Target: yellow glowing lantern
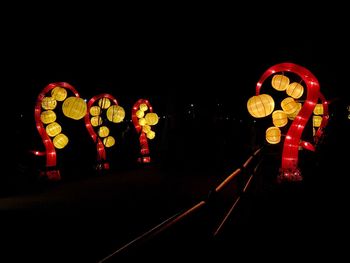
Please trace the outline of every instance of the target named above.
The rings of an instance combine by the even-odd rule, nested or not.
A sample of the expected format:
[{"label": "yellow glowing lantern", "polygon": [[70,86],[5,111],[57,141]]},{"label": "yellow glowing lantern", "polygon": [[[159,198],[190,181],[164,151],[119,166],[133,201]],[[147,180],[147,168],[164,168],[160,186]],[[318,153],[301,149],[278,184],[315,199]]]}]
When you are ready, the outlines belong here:
[{"label": "yellow glowing lantern", "polygon": [[60,133],[61,133],[62,129],[61,125],[56,122],[53,122],[51,123],[46,126],[46,130],[47,134],[51,137],[54,137]]},{"label": "yellow glowing lantern", "polygon": [[139,120],[139,124],[142,126],[144,126],[146,123],[146,119],[144,118],[140,118]]},{"label": "yellow glowing lantern", "polygon": [[287,97],[281,101],[281,106],[283,110],[286,114],[291,114],[298,110],[298,105],[296,101],[291,97]]},{"label": "yellow glowing lantern", "polygon": [[103,139],[103,144],[107,147],[111,147],[115,144],[115,140],[114,137],[110,136],[108,136]]},{"label": "yellow glowing lantern", "polygon": [[90,121],[92,125],[92,126],[96,127],[102,125],[103,121],[101,117],[99,116],[93,116],[90,120]]},{"label": "yellow glowing lantern", "polygon": [[323,115],[324,111],[323,113],[323,105],[321,104],[316,104],[315,109],[314,107],[313,113],[316,115]]},{"label": "yellow glowing lantern", "polygon": [[266,131],[266,141],[271,144],[276,144],[280,142],[281,138],[281,132],[279,128],[277,127],[269,127]]},{"label": "yellow glowing lantern", "polygon": [[56,136],[55,136],[53,140],[53,145],[54,143],[55,148],[60,149],[64,148],[68,143],[69,141],[68,137],[65,134],[61,133]]},{"label": "yellow glowing lantern", "polygon": [[277,127],[281,127],[285,126],[288,122],[287,114],[283,111],[281,110],[277,110],[272,113],[273,124]]},{"label": "yellow glowing lantern", "polygon": [[148,108],[147,104],[143,103],[142,102],[139,106],[140,110],[143,111],[147,111],[148,109]]},{"label": "yellow glowing lantern", "polygon": [[51,96],[58,101],[62,101],[66,99],[67,95],[67,93],[66,89],[58,86],[55,87],[55,88],[51,90]]},{"label": "yellow glowing lantern", "polygon": [[41,121],[45,124],[48,124],[54,122],[56,120],[56,116],[55,112],[51,110],[46,110],[48,111],[43,111],[40,116]]},{"label": "yellow glowing lantern", "polygon": [[146,123],[150,125],[156,125],[158,123],[159,119],[158,115],[155,113],[147,113],[145,117]]},{"label": "yellow glowing lantern", "polygon": [[47,110],[51,110],[55,109],[57,105],[57,100],[52,97],[44,97],[42,100],[41,105],[43,109]]},{"label": "yellow glowing lantern", "polygon": [[299,113],[302,107],[302,104],[298,102],[297,103],[297,110],[290,114],[287,114],[288,119],[292,120],[296,119],[295,118]]},{"label": "yellow glowing lantern", "polygon": [[286,90],[290,82],[289,78],[286,76],[279,74],[277,74],[273,76],[272,81],[271,83],[273,88],[279,91],[283,91]]},{"label": "yellow glowing lantern", "polygon": [[98,131],[98,135],[103,138],[108,136],[109,134],[109,128],[106,126],[101,126]]},{"label": "yellow glowing lantern", "polygon": [[108,109],[106,108],[110,107],[111,103],[109,99],[104,97],[102,98],[100,98],[98,102],[98,105],[103,109]]},{"label": "yellow glowing lantern", "polygon": [[146,124],[142,127],[142,131],[145,133],[149,133],[147,132],[151,131],[151,126]]},{"label": "yellow glowing lantern", "polygon": [[98,106],[92,106],[90,109],[90,114],[93,116],[97,116],[101,114],[101,108]]},{"label": "yellow glowing lantern", "polygon": [[62,106],[63,114],[67,117],[77,120],[78,120],[82,118],[86,115],[87,111],[87,105],[85,101],[81,98],[72,96],[73,97],[69,97],[63,102]]},{"label": "yellow glowing lantern", "polygon": [[148,139],[154,139],[155,137],[155,132],[151,130],[151,131],[148,132],[146,136],[147,136]]},{"label": "yellow glowing lantern", "polygon": [[322,121],[322,117],[320,116],[313,116],[313,127],[319,127],[320,126]]},{"label": "yellow glowing lantern", "polygon": [[296,82],[292,82],[294,83],[289,84],[286,91],[287,94],[295,99],[296,99],[300,98],[303,94],[304,91],[304,87],[300,84]]},{"label": "yellow glowing lantern", "polygon": [[108,120],[115,123],[119,123],[122,122],[125,117],[125,111],[122,107],[117,105],[112,105],[114,106],[110,106],[107,110],[107,114],[106,112],[107,118]]},{"label": "yellow glowing lantern", "polygon": [[144,117],[144,111],[140,110],[139,110],[136,111],[136,115],[139,119],[140,118]]},{"label": "yellow glowing lantern", "polygon": [[266,94],[259,94],[261,95],[253,96],[248,100],[247,105],[248,112],[254,117],[256,118],[260,118],[265,117],[272,113],[274,109],[275,104],[273,99],[270,95]]}]

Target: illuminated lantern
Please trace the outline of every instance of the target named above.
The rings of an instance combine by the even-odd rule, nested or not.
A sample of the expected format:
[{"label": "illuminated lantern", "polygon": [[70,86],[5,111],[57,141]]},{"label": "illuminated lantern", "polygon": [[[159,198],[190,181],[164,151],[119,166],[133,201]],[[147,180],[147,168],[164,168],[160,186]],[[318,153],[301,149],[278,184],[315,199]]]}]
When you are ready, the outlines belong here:
[{"label": "illuminated lantern", "polygon": [[139,119],[140,118],[144,117],[144,111],[140,110],[138,110],[136,111],[136,115]]},{"label": "illuminated lantern", "polygon": [[103,144],[107,147],[112,147],[115,143],[115,139],[111,136],[107,136],[109,137],[105,137],[103,140]]},{"label": "illuminated lantern", "polygon": [[102,109],[106,109],[110,107],[111,103],[109,99],[105,97],[101,98],[100,98],[98,102],[98,104]]},{"label": "illuminated lantern", "polygon": [[287,114],[283,111],[281,110],[277,110],[272,113],[273,124],[277,127],[281,127],[285,126],[288,122]]},{"label": "illuminated lantern", "polygon": [[90,114],[93,116],[97,116],[101,114],[101,108],[98,106],[94,106],[90,107]]},{"label": "illuminated lantern", "polygon": [[270,95],[266,94],[259,94],[261,95],[253,96],[248,100],[247,105],[248,112],[254,117],[256,118],[260,118],[265,117],[272,113],[274,109],[275,104],[273,99]]},{"label": "illuminated lantern", "polygon": [[144,118],[140,118],[139,120],[139,124],[142,126],[144,126],[146,123],[146,119]]},{"label": "illuminated lantern", "polygon": [[62,129],[61,125],[56,122],[53,122],[51,123],[46,126],[46,130],[47,134],[51,137],[54,137],[60,133],[61,133]]},{"label": "illuminated lantern", "polygon": [[287,94],[295,99],[296,99],[300,98],[303,94],[304,91],[304,87],[300,84],[296,82],[292,82],[294,83],[289,84],[286,91]]},{"label": "illuminated lantern", "polygon": [[143,111],[147,111],[148,109],[148,108],[147,104],[143,103],[142,102],[139,106],[140,110]]},{"label": "illuminated lantern", "polygon": [[41,121],[45,124],[48,124],[54,122],[56,120],[56,116],[55,112],[51,110],[49,110],[41,112],[40,117]]},{"label": "illuminated lantern", "polygon": [[52,97],[44,97],[42,100],[41,105],[43,109],[47,110],[51,110],[55,109],[57,105],[57,101]]},{"label": "illuminated lantern", "polygon": [[69,141],[68,137],[65,134],[61,133],[56,136],[55,136],[53,140],[53,145],[54,143],[55,148],[60,149],[64,148],[68,143]]},{"label": "illuminated lantern", "polygon": [[124,109],[120,106],[116,105],[113,105],[107,109],[107,114],[106,112],[107,118],[108,120],[115,123],[119,123],[122,122],[125,117],[125,113]]},{"label": "illuminated lantern", "polygon": [[142,127],[142,131],[145,133],[149,133],[147,132],[151,131],[151,126],[146,124]]},{"label": "illuminated lantern", "polygon": [[291,114],[295,112],[298,108],[298,104],[297,103],[292,97],[288,97],[281,101],[281,106],[283,110],[286,114]]},{"label": "illuminated lantern", "polygon": [[273,88],[279,91],[283,91],[286,90],[290,82],[289,78],[283,75],[279,74],[273,76],[272,81],[271,83]]},{"label": "illuminated lantern", "polygon": [[313,127],[320,127],[322,120],[322,116],[313,116]]},{"label": "illuminated lantern", "polygon": [[103,138],[108,136],[109,134],[109,128],[107,126],[103,126],[101,127],[100,127],[98,131],[98,135]]},{"label": "illuminated lantern", "polygon": [[297,110],[290,114],[287,114],[287,116],[290,120],[294,120],[295,118],[299,113],[302,107],[302,104],[298,102],[297,105]]},{"label": "illuminated lantern", "polygon": [[315,109],[314,107],[313,113],[316,115],[323,115],[323,105],[321,104],[316,104]]},{"label": "illuminated lantern", "polygon": [[77,97],[69,97],[63,102],[62,106],[63,114],[67,117],[77,120],[81,119],[82,118],[86,115],[87,111],[87,105],[85,101],[81,98]]},{"label": "illuminated lantern", "polygon": [[63,101],[65,100],[67,96],[67,92],[66,89],[58,86],[55,87],[55,88],[51,90],[51,95],[55,100],[59,101]]},{"label": "illuminated lantern", "polygon": [[158,122],[159,118],[157,114],[155,113],[147,113],[145,117],[146,123],[149,125],[156,125]]},{"label": "illuminated lantern", "polygon": [[150,139],[154,139],[155,137],[155,132],[151,130],[147,133],[147,138]]},{"label": "illuminated lantern", "polygon": [[276,144],[280,142],[281,138],[281,132],[279,128],[277,127],[269,127],[266,131],[266,141],[271,144]]},{"label": "illuminated lantern", "polygon": [[90,120],[90,121],[92,125],[92,126],[96,127],[102,125],[103,121],[101,117],[99,116],[93,116]]}]

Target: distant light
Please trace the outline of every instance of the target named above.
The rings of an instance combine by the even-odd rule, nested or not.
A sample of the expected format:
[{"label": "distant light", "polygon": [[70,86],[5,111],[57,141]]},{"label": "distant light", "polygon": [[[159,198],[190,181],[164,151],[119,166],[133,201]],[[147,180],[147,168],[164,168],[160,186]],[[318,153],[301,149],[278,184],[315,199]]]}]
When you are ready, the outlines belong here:
[{"label": "distant light", "polygon": [[87,102],[87,99],[84,99],[85,102]]},{"label": "distant light", "polygon": [[188,111],[189,114],[191,114],[191,111]]},{"label": "distant light", "polygon": [[165,116],[161,117],[164,119],[167,117]]},{"label": "distant light", "polygon": [[194,107],[194,104],[190,104],[190,107]]}]

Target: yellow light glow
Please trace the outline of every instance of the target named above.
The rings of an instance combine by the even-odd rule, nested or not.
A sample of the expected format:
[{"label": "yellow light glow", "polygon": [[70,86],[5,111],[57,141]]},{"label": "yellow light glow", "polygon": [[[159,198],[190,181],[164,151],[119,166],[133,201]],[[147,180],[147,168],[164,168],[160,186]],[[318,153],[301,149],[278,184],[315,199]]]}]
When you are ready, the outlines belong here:
[{"label": "yellow light glow", "polygon": [[54,122],[56,120],[56,116],[55,112],[51,110],[46,110],[48,111],[43,111],[40,116],[41,121],[45,124],[48,124]]},{"label": "yellow light glow", "polygon": [[87,105],[85,101],[81,98],[72,96],[73,97],[69,97],[63,102],[62,107],[63,114],[67,117],[77,120],[81,119],[86,115],[87,111]]},{"label": "yellow light glow", "polygon": [[298,105],[296,101],[291,97],[287,97],[281,101],[281,106],[283,110],[286,114],[292,114],[296,111],[298,110]]},{"label": "yellow light glow", "polygon": [[291,97],[295,99],[296,99],[300,98],[303,94],[304,90],[304,87],[300,84],[296,82],[292,82],[294,83],[289,84],[287,88],[286,93]]},{"label": "yellow light glow", "polygon": [[115,123],[119,123],[122,122],[125,117],[125,113],[124,109],[120,106],[116,105],[112,105],[114,106],[110,106],[107,110],[107,114],[106,112],[107,118],[108,120]]},{"label": "yellow light glow", "polygon": [[101,126],[98,131],[98,135],[103,138],[108,136],[109,134],[109,128],[106,126]]},{"label": "yellow light glow", "polygon": [[279,128],[277,127],[269,127],[266,131],[266,141],[271,144],[276,144],[280,142],[281,138],[281,132]]},{"label": "yellow light glow", "polygon": [[285,126],[288,122],[287,114],[283,111],[281,110],[277,110],[272,113],[273,124],[277,127],[281,127]]},{"label": "yellow light glow", "polygon": [[159,119],[158,115],[155,113],[147,113],[145,117],[146,123],[149,125],[156,125],[158,123]]},{"label": "yellow light glow", "polygon": [[103,139],[103,144],[107,147],[111,147],[115,144],[115,140],[114,137],[110,136],[108,136]]},{"label": "yellow light glow", "polygon": [[60,149],[64,148],[68,143],[69,141],[68,137],[65,134],[61,133],[56,136],[55,136],[53,140],[53,145],[54,143],[55,148]]},{"label": "yellow light glow", "polygon": [[90,109],[90,114],[93,116],[97,116],[101,114],[101,108],[98,106],[92,106]]},{"label": "yellow light glow", "polygon": [[44,97],[42,100],[41,105],[43,109],[47,110],[51,110],[55,109],[57,105],[57,101],[52,97]]},{"label": "yellow light glow", "polygon": [[46,126],[46,130],[47,134],[51,137],[54,137],[60,133],[61,133],[62,129],[61,125],[56,122],[53,122],[51,123]]},{"label": "yellow light glow", "polygon": [[51,96],[58,101],[63,101],[65,100],[67,96],[67,92],[66,89],[58,86],[55,87],[55,88],[51,90]]},{"label": "yellow light glow", "polygon": [[286,90],[290,82],[289,78],[286,76],[279,74],[277,74],[273,76],[271,83],[273,88],[279,91],[283,91]]},{"label": "yellow light glow", "polygon": [[110,107],[111,103],[109,99],[104,97],[102,98],[100,98],[98,102],[98,105],[103,109],[108,109],[106,108]]},{"label": "yellow light glow", "polygon": [[265,117],[272,113],[274,109],[275,105],[273,98],[270,95],[266,94],[259,94],[261,95],[253,96],[248,100],[247,105],[248,112],[254,117],[256,118],[260,118]]}]

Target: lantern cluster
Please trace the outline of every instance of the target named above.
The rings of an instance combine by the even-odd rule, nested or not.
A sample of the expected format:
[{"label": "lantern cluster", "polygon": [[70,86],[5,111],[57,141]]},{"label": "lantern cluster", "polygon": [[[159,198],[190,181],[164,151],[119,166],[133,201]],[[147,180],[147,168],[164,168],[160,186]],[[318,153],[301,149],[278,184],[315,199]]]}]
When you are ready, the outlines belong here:
[{"label": "lantern cluster", "polygon": [[67,93],[66,89],[62,87],[57,86],[53,88],[49,94],[45,94],[41,101],[41,106],[42,110],[40,115],[40,119],[43,124],[46,125],[45,129],[48,136],[52,137],[53,144],[55,148],[60,149],[64,148],[68,144],[69,140],[67,136],[62,132],[62,128],[60,124],[56,121],[57,117],[55,110],[59,102],[65,101],[67,97]]},{"label": "lantern cluster", "polygon": [[112,105],[110,98],[106,97],[102,97],[97,100],[91,103],[97,102],[96,105],[92,105],[89,110],[90,116],[90,122],[91,124],[97,132],[97,134],[102,141],[105,147],[112,147],[115,143],[115,138],[110,135],[110,130],[107,125],[107,122],[119,123],[123,121],[125,117],[125,110],[120,106],[116,104]]},{"label": "lantern cluster", "polygon": [[322,122],[323,117],[322,116],[324,113],[323,104],[317,103],[313,111],[313,117],[312,121],[313,125],[313,133],[314,137],[316,133],[316,128],[320,127]]},{"label": "lantern cluster", "polygon": [[288,97],[282,100],[280,104],[281,109],[275,110],[275,103],[273,99],[270,95],[266,94],[262,94],[253,96],[248,100],[247,105],[248,112],[255,118],[262,118],[272,114],[272,118],[273,126],[269,127],[266,131],[265,137],[267,142],[271,144],[278,144],[281,140],[281,132],[280,128],[286,126],[289,120],[293,120],[298,114],[301,109],[302,103],[295,101],[302,96],[304,91],[304,87],[300,83],[294,82],[291,83],[289,78],[287,76],[280,74],[275,74],[272,78],[271,83],[272,87],[278,91],[286,91]]},{"label": "lantern cluster", "polygon": [[159,118],[157,114],[152,112],[147,112],[149,109],[146,103],[142,103],[139,105],[139,109],[137,109],[135,114],[138,119],[138,125],[142,127],[141,129],[143,133],[145,133],[147,138],[150,139],[154,139],[155,137],[155,131],[153,131],[151,126],[153,126],[157,124],[159,120]]}]

